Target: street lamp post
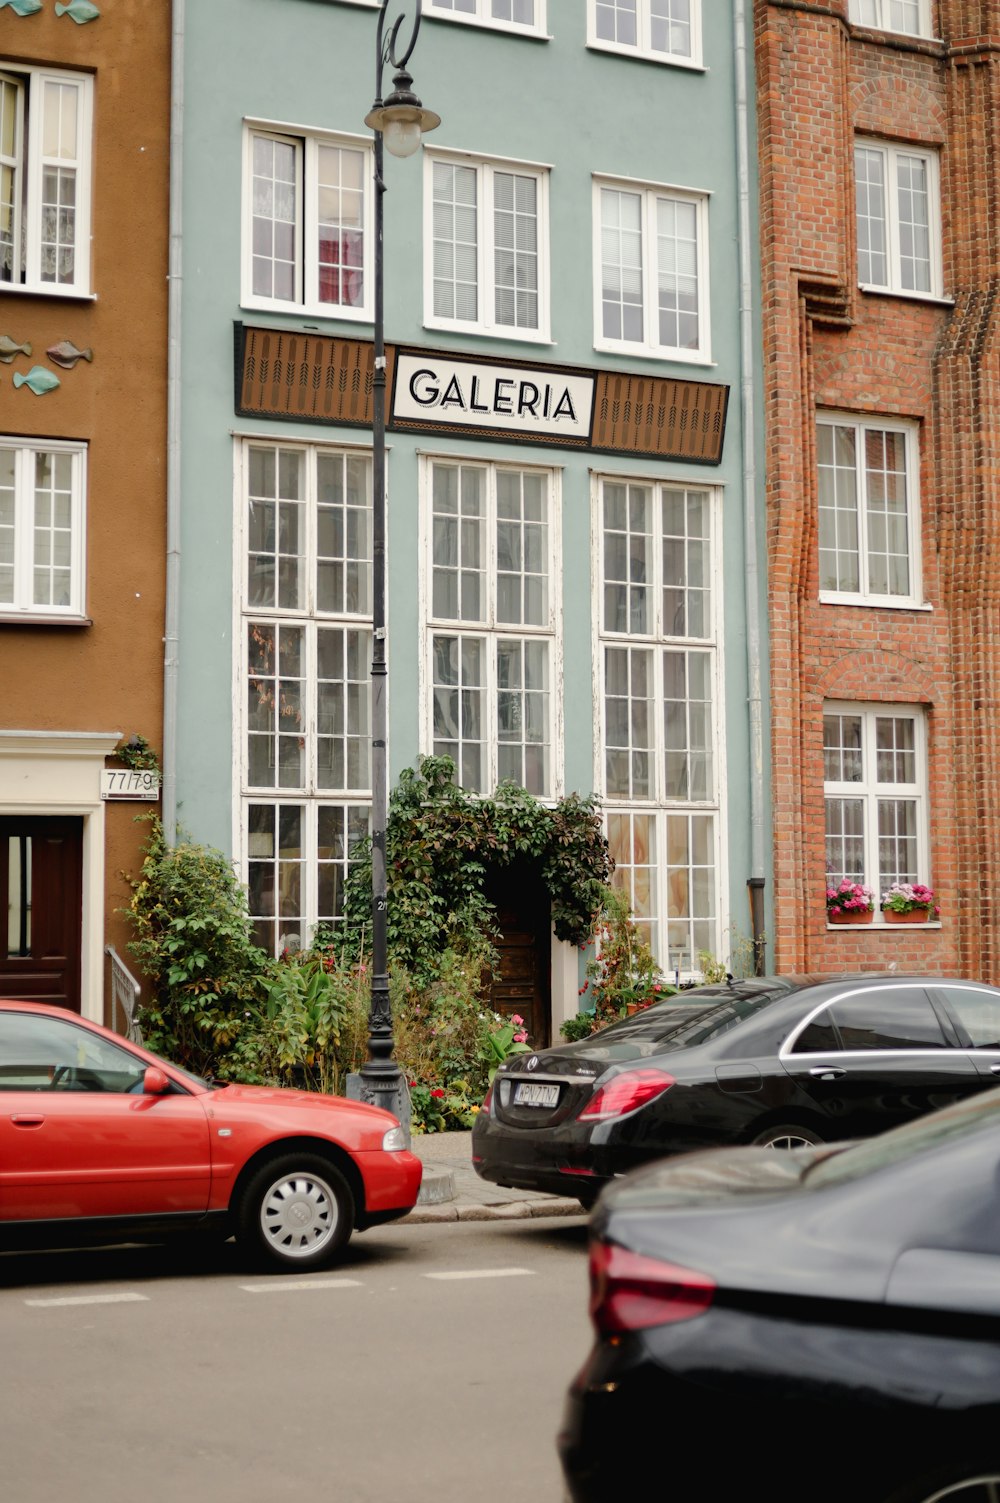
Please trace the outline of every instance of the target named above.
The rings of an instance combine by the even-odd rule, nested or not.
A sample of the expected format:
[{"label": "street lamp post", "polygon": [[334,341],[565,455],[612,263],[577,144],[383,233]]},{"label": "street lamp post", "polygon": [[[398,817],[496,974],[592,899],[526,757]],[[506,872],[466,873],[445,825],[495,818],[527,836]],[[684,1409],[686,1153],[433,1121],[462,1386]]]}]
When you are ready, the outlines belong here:
[{"label": "street lamp post", "polygon": [[[439,126],[441,118],[424,108],[414,92],[407,66],[415,45],[421,21],[422,0],[414,0],[414,18],[407,45],[402,47],[399,36],[407,16],[403,12],[386,28],[391,0],[381,0],[377,29],[375,102],[365,121],[374,134],[374,361],[373,384],[373,647],[371,673],[372,703],[372,832],[372,977],[367,1058],[360,1072],[360,1098],[386,1108],[409,1126],[408,1096],[401,1071],[393,1058],[393,1037],[388,982],[386,844],[387,806],[387,769],[386,762],[388,657],[386,643],[386,541],[385,434],[386,365],[384,344],[383,177],[383,146],[396,156],[410,156],[418,149],[422,134]],[[392,92],[383,101],[383,74],[387,64],[395,70]]]}]

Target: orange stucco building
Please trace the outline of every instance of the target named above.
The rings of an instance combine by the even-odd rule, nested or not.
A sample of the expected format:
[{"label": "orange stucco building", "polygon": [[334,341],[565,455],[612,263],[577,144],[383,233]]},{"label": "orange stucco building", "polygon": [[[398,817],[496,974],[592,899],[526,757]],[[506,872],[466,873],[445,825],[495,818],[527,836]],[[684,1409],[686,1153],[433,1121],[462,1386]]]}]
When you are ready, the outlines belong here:
[{"label": "orange stucco building", "polygon": [[138,869],[145,829],[135,816],[156,803],[121,800],[102,788],[102,772],[121,764],[113,750],[136,735],[157,749],[162,738],[167,469],[167,379],[171,6],[116,0],[87,10],[0,11],[0,736],[0,903],[5,925],[0,953],[0,993],[60,1001],[95,1019],[113,1021],[105,945],[125,953],[126,932],[117,911],[129,891],[122,874]]}]

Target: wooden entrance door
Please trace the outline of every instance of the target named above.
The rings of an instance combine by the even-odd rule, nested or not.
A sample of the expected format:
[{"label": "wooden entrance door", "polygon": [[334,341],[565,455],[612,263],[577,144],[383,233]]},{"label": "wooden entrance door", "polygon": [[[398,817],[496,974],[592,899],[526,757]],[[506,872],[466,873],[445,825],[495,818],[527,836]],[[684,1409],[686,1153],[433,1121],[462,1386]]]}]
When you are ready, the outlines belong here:
[{"label": "wooden entrance door", "polygon": [[551,966],[550,905],[548,894],[539,879],[515,867],[492,873],[486,884],[486,895],[496,909],[498,928],[499,974],[491,979],[490,1006],[503,1016],[519,1015],[523,1018],[532,1048],[544,1047],[551,1039],[550,975]]},{"label": "wooden entrance door", "polygon": [[0,817],[0,996],[53,1003],[79,1013],[81,1006],[82,847],[83,823],[81,818]]}]

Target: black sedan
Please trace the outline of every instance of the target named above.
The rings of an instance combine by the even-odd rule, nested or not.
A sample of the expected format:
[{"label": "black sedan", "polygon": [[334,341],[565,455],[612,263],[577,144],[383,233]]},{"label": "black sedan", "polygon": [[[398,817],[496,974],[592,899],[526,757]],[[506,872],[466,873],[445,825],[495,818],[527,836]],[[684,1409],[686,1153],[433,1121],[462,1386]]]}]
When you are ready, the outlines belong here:
[{"label": "black sedan", "polygon": [[974,982],[881,973],[835,978],[757,978],[703,987],[678,994],[581,1041],[510,1058],[501,1065],[472,1134],[473,1163],[480,1176],[498,1184],[574,1196],[589,1207],[605,1183],[663,1154],[735,1143],[790,1147],[871,1136],[995,1084],[1000,1070],[1000,990]]},{"label": "black sedan", "polygon": [[1000,1496],[1000,1092],[992,1091],[857,1145],[823,1145],[779,1155],[751,1148],[715,1150],[662,1161],[632,1174],[603,1193],[590,1222],[591,1314],[597,1342],[570,1390],[558,1445],[573,1503],[645,1496],[651,1476],[665,1497],[712,1499],[762,1498],[782,1503],[996,1503]]}]

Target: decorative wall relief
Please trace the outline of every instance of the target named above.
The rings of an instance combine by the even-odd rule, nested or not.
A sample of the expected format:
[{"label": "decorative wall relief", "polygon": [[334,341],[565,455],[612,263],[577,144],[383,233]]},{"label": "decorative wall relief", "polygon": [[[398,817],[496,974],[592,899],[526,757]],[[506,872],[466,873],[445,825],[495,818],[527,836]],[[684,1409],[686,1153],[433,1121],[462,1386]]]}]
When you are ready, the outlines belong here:
[{"label": "decorative wall relief", "polygon": [[101,14],[99,8],[88,0],[70,0],[70,3],[62,4],[58,2],[55,6],[55,13],[57,17],[67,15],[78,24],[82,25],[99,18]]},{"label": "decorative wall relief", "polygon": [[22,353],[27,356],[32,355],[32,345],[28,342],[19,345],[9,335],[0,335],[0,362],[11,364],[16,354]]},{"label": "decorative wall relief", "polygon": [[[47,349],[46,354],[53,362],[65,369],[73,369],[78,360],[83,359],[89,362],[93,361],[93,350],[89,347],[81,350],[68,340],[64,340]],[[30,346],[26,353],[30,353]]]},{"label": "decorative wall relief", "polygon": [[35,14],[43,9],[42,0],[0,0],[0,10],[8,6],[17,16],[26,17]]},{"label": "decorative wall relief", "polygon": [[18,372],[13,375],[13,385],[17,388],[26,385],[35,394],[39,396],[44,395],[59,387],[61,383],[59,379],[54,373],[39,365],[35,365],[27,375]]}]

